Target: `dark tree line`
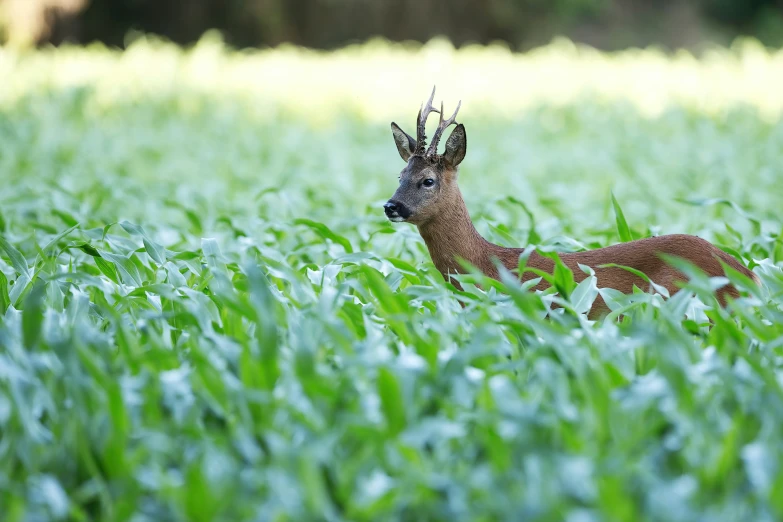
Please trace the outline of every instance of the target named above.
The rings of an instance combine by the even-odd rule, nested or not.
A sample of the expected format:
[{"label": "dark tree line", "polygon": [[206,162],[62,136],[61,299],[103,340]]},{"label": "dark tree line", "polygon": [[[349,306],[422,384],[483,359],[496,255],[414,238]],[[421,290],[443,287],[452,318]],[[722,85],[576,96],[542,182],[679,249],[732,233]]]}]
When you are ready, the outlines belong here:
[{"label": "dark tree line", "polygon": [[[274,46],[282,42],[327,49],[380,36],[397,41],[426,41],[435,36],[446,36],[456,45],[504,41],[515,49],[522,49],[548,42],[558,34],[605,49],[640,46],[656,43],[671,47],[692,46],[706,40],[728,40],[738,35],[756,36],[769,45],[783,45],[783,0],[0,0],[6,7],[7,34],[30,32],[29,39],[35,43],[89,42],[98,40],[113,46],[122,46],[129,31],[155,33],[182,44],[194,43],[208,29],[219,29],[227,42],[236,47]],[[30,10],[37,6],[41,21],[39,29],[26,29],[13,11]]]}]

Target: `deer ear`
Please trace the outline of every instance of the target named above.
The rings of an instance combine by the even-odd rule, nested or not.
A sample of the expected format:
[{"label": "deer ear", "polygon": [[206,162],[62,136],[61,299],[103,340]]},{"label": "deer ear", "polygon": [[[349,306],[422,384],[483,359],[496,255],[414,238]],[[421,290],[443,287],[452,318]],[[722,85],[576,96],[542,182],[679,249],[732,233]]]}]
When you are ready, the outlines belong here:
[{"label": "deer ear", "polygon": [[463,124],[458,124],[452,132],[446,143],[443,157],[451,167],[457,167],[463,160],[466,154],[466,132]]},{"label": "deer ear", "polygon": [[407,162],[408,160],[413,154],[416,148],[416,141],[399,127],[396,123],[392,122],[391,127],[395,143],[399,153],[403,160]]}]

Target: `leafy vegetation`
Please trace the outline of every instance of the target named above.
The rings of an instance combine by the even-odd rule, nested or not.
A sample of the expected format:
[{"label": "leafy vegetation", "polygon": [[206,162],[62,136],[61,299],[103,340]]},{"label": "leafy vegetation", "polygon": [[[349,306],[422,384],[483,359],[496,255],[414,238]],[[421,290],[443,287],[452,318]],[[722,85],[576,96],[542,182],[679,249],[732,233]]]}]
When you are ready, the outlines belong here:
[{"label": "leafy vegetation", "polygon": [[[290,49],[248,54],[228,53],[209,40],[190,51],[142,40],[123,55],[99,48],[0,54],[0,397],[0,506],[3,520],[568,520],[763,521],[783,518],[783,222],[781,98],[777,89],[782,57],[749,46],[718,52],[700,62],[684,55],[668,59],[649,51],[604,56],[562,44],[522,57],[495,48],[454,51],[438,42],[419,50],[370,44],[325,55]],[[614,311],[606,320],[589,322],[584,314],[597,294],[594,278],[575,286],[568,269],[554,273],[561,296],[533,294],[509,280],[477,289],[467,275],[462,296],[442,281],[414,227],[387,223],[380,206],[394,190],[401,167],[388,127],[391,119],[410,129],[419,105],[435,81],[447,107],[462,99],[469,146],[459,182],[478,228],[490,241],[564,251],[603,246],[631,238],[674,232],[699,234],[742,259],[764,282],[760,289],[730,273],[744,295],[729,311],[712,307],[714,282],[699,276],[671,300],[643,293],[625,297],[601,290]],[[546,317],[546,307],[556,298],[565,306]]]}]

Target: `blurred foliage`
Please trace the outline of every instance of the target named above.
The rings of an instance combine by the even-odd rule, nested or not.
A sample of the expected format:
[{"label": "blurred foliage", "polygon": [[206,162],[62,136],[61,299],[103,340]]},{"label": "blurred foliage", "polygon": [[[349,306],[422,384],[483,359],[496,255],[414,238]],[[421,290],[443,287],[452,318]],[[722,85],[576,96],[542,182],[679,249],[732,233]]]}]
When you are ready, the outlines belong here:
[{"label": "blurred foliage", "polygon": [[13,40],[59,43],[65,41],[85,43],[98,40],[110,45],[124,46],[129,32],[155,33],[182,44],[194,43],[207,30],[216,29],[224,33],[227,42],[236,47],[274,46],[286,42],[309,47],[330,49],[376,37],[397,41],[411,40],[425,42],[439,35],[457,44],[503,41],[515,49],[525,49],[550,42],[554,36],[563,36],[604,49],[614,49],[655,44],[671,47],[698,47],[705,42],[725,43],[739,36],[755,36],[768,45],[783,45],[783,0],[777,0],[541,0],[335,0],[164,0],[150,1],[128,0],[0,0],[0,8],[5,7],[7,32]]},{"label": "blurred foliage", "polygon": [[[2,521],[77,520],[147,521],[456,520],[735,522],[781,520],[783,477],[783,227],[781,85],[783,52],[770,53],[751,41],[696,59],[684,52],[668,58],[656,50],[605,55],[564,42],[520,56],[500,47],[455,50],[442,41],[417,49],[375,42],[329,54],[292,48],[239,54],[207,39],[190,51],[140,38],[124,54],[99,47],[33,51],[0,49],[0,490]],[[394,191],[402,164],[388,128],[392,118],[408,129],[435,79],[447,107],[461,97],[469,145],[459,182],[479,230],[494,242],[575,250],[619,242],[612,193],[634,238],[675,231],[699,234],[743,259],[764,282],[761,290],[746,287],[730,312],[712,308],[711,281],[697,280],[671,300],[645,294],[610,300],[618,316],[591,323],[583,313],[597,293],[592,277],[572,291],[564,309],[543,316],[555,296],[522,292],[511,282],[484,293],[464,278],[465,310],[435,270],[414,227],[386,221],[380,204]]]}]

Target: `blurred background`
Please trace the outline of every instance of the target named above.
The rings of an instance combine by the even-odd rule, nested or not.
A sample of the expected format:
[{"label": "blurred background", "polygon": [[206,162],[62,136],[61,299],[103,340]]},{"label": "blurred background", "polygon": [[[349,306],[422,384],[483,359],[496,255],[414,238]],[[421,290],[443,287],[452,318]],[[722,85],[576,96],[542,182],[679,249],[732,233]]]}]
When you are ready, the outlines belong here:
[{"label": "blurred background", "polygon": [[259,47],[276,46],[285,42],[318,49],[332,49],[378,36],[394,41],[426,41],[438,36],[446,37],[457,47],[470,43],[504,42],[514,50],[524,50],[547,43],[557,35],[604,50],[655,45],[665,48],[698,49],[709,44],[725,45],[739,36],[750,36],[771,47],[783,44],[783,0],[186,0],[0,0],[0,40],[25,45],[102,42],[110,46],[125,47],[128,35],[137,32],[157,34],[178,44],[194,43],[209,29],[218,29],[232,47]]},{"label": "blurred background", "polygon": [[[51,191],[51,208],[79,209],[76,219],[107,223],[121,219],[149,222],[155,216],[177,233],[193,226],[182,207],[203,218],[197,233],[214,234],[227,214],[242,219],[257,213],[260,200],[275,223],[307,216],[344,231],[388,226],[380,206],[394,191],[401,162],[388,131],[392,120],[411,132],[419,105],[437,84],[436,103],[443,101],[449,112],[461,100],[460,119],[468,125],[469,149],[460,183],[482,231],[496,241],[517,242],[493,226],[527,227],[525,215],[496,202],[513,193],[537,216],[540,237],[572,236],[600,243],[615,233],[610,193],[630,203],[625,215],[637,225],[710,236],[720,224],[715,214],[679,203],[682,199],[728,197],[740,205],[777,212],[780,207],[778,164],[783,136],[783,96],[783,0],[0,0],[0,144],[0,174],[19,183],[5,194],[26,194],[40,206]],[[398,226],[393,237],[421,246],[414,230]],[[280,191],[274,206],[264,199],[267,190]],[[162,215],[160,196],[177,203]],[[62,191],[85,195],[62,204]],[[379,242],[367,247],[380,253],[393,248]]]}]

